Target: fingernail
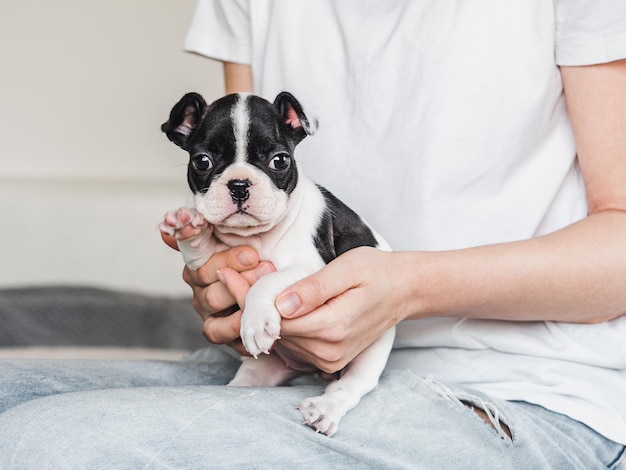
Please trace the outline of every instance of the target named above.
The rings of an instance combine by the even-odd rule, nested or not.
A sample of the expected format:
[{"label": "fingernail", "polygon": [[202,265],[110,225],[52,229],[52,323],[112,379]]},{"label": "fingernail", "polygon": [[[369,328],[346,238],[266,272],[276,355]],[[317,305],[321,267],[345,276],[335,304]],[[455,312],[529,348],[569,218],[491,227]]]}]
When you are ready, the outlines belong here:
[{"label": "fingernail", "polygon": [[220,282],[226,286],[227,284],[225,279],[222,273],[218,270],[216,271],[216,275],[219,281]]},{"label": "fingernail", "polygon": [[298,296],[295,292],[289,292],[278,297],[276,301],[276,307],[280,314],[284,317],[289,317],[295,313],[301,306],[301,302]]},{"label": "fingernail", "polygon": [[267,264],[263,264],[255,271],[256,279],[259,279],[264,276],[272,272],[271,267]]},{"label": "fingernail", "polygon": [[246,249],[246,251],[242,251],[238,256],[238,260],[241,264],[243,266],[248,266],[253,264],[253,261],[249,254]]}]

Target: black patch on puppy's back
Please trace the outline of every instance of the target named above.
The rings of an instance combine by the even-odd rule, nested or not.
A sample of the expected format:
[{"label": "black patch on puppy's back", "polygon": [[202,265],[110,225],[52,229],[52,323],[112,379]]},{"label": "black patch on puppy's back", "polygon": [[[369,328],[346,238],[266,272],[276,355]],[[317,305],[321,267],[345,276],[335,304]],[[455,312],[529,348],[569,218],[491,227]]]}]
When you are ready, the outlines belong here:
[{"label": "black patch on puppy's back", "polygon": [[326,200],[326,207],[323,213],[314,238],[314,243],[323,260],[327,264],[335,258],[352,249],[361,246],[367,246],[376,247],[378,244],[371,230],[358,215],[326,189],[318,185],[319,189]]}]

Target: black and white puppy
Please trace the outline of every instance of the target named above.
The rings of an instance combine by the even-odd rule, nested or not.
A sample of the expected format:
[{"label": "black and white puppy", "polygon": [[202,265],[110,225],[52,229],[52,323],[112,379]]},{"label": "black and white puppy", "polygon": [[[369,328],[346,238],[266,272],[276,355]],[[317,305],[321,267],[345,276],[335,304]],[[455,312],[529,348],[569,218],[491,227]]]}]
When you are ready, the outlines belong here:
[{"label": "black and white puppy", "polygon": [[[257,250],[260,259],[273,262],[277,270],[259,279],[249,290],[242,316],[240,334],[244,347],[254,358],[246,358],[229,386],[277,386],[300,374],[317,370],[289,352],[280,342],[281,317],[275,307],[275,298],[286,288],[298,280],[317,271],[334,258],[355,247],[366,245],[388,250],[387,244],[350,209],[329,192],[300,174],[294,156],[295,147],[306,136],[315,133],[317,122],[306,115],[298,101],[289,93],[283,92],[277,96],[273,104],[257,96],[246,94],[230,94],[209,105],[196,93],[186,94],[172,109],[168,121],[161,127],[170,140],[189,153],[188,182],[193,194],[193,207],[168,212],[160,226],[163,232],[176,236],[185,262],[191,269],[198,269],[215,253],[234,246],[249,245]],[[339,379],[330,383],[322,396],[305,399],[298,407],[304,415],[305,423],[331,437],[337,430],[340,419],[376,386],[387,361],[394,338],[393,328],[383,335],[342,370]],[[178,233],[185,226],[188,234],[183,237]],[[187,239],[190,225],[194,228]]]}]

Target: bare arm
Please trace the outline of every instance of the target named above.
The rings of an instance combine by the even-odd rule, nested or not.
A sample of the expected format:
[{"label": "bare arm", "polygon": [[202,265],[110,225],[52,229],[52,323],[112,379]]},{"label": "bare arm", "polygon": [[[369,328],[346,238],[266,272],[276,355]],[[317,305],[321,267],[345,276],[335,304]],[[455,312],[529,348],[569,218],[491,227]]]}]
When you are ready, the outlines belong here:
[{"label": "bare arm", "polygon": [[224,62],[224,72],[225,90],[226,94],[238,92],[246,92],[253,93],[253,79],[251,67],[248,65],[229,62]]}]

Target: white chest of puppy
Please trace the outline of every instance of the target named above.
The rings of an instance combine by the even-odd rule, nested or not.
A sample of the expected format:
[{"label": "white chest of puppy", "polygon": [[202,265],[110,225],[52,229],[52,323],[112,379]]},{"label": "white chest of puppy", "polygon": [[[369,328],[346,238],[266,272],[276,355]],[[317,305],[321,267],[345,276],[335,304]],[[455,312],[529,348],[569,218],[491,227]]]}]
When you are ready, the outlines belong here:
[{"label": "white chest of puppy", "polygon": [[[200,95],[190,92],[175,105],[162,129],[173,142],[189,152],[188,182],[194,198],[195,208],[185,208],[167,213],[160,229],[176,237],[185,262],[191,269],[198,269],[215,253],[234,246],[250,245],[258,251],[260,259],[274,262],[277,271],[260,278],[249,290],[241,322],[241,337],[244,347],[254,358],[246,358],[230,385],[243,386],[272,386],[284,383],[305,371],[314,370],[293,358],[280,344],[280,316],[275,307],[275,298],[286,288],[298,280],[318,270],[333,259],[352,248],[365,245],[389,249],[385,242],[352,211],[330,193],[300,174],[294,156],[295,147],[305,136],[314,134],[317,123],[308,117],[294,96],[284,92],[278,95],[273,104],[257,96],[246,94],[229,95],[208,105]],[[305,400],[298,406],[304,415],[306,424],[330,436],[337,431],[340,419],[376,386],[392,346],[395,331],[389,330],[344,368],[339,379],[329,384],[322,396]],[[190,223],[193,227],[192,236],[180,237],[179,230]]]}]

